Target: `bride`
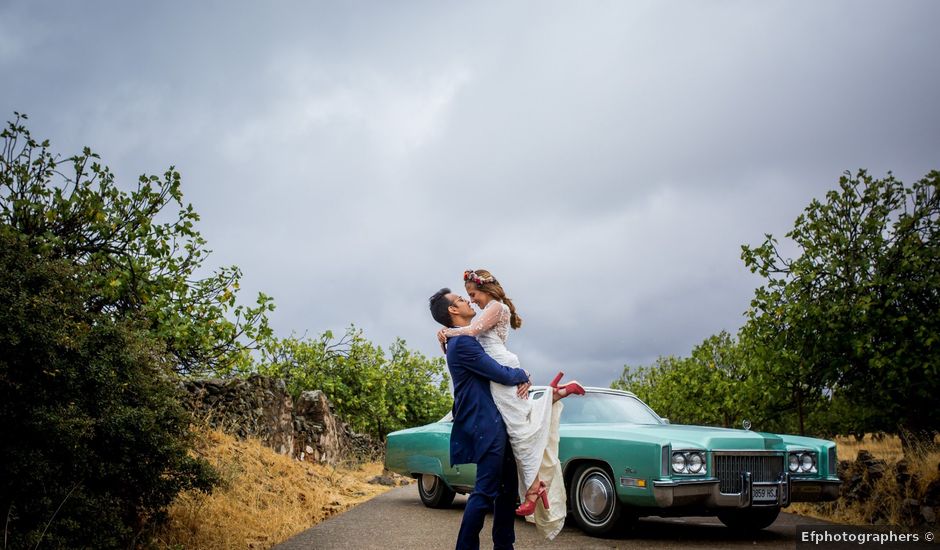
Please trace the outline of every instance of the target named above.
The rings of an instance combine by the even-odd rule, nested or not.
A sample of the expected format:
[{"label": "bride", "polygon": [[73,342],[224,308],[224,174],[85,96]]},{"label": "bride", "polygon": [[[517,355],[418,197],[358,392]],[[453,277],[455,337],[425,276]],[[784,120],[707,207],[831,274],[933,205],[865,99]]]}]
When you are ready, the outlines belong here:
[{"label": "bride", "polygon": [[[514,386],[507,386],[494,382],[490,383],[492,396],[504,420],[517,466],[519,481],[520,506],[515,513],[525,516],[533,515],[538,531],[552,540],[562,529],[566,513],[566,496],[558,454],[558,424],[563,405],[557,401],[570,394],[584,395],[584,389],[577,381],[558,387],[562,372],[551,382],[552,398],[531,400],[519,397]],[[482,310],[467,327],[441,329],[437,336],[443,347],[447,338],[462,335],[469,335],[476,338],[490,357],[506,367],[520,367],[519,358],[506,348],[509,328],[518,329],[522,321],[500,283],[486,269],[464,271],[464,284],[472,302]],[[542,508],[536,507],[541,500]]]}]

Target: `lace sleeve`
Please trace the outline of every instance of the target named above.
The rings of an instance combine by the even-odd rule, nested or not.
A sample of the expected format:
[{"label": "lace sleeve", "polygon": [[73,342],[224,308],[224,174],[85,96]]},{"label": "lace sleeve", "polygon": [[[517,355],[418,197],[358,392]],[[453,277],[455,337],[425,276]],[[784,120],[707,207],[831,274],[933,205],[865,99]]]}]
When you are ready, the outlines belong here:
[{"label": "lace sleeve", "polygon": [[476,316],[469,326],[454,328],[449,328],[444,330],[445,336],[450,337],[461,335],[467,335],[475,337],[482,333],[495,327],[499,321],[502,310],[501,303],[496,300],[492,300],[477,317]]}]

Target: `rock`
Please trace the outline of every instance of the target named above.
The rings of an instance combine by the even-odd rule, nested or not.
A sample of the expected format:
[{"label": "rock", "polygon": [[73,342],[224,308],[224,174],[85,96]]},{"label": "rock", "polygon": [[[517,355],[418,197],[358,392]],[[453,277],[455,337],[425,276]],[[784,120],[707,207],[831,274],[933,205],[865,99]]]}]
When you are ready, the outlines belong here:
[{"label": "rock", "polygon": [[321,391],[304,392],[295,404],[288,393],[284,380],[254,375],[246,379],[229,379],[187,380],[182,383],[185,404],[197,418],[206,418],[211,426],[242,438],[255,437],[280,454],[287,454],[305,460],[336,464],[344,460],[370,458],[380,455],[382,448],[366,436],[353,432],[346,424],[333,415],[329,401]]},{"label": "rock", "polygon": [[928,525],[934,525],[936,522],[936,514],[932,506],[922,506],[920,509],[921,517],[924,523]]},{"label": "rock", "polygon": [[900,511],[901,523],[908,526],[918,526],[921,522],[921,507],[920,503],[917,499],[907,498],[902,501]]},{"label": "rock", "polygon": [[886,461],[882,460],[873,460],[867,464],[867,473],[870,479],[875,480],[880,479],[884,474],[887,469],[887,465]]},{"label": "rock", "polygon": [[927,506],[936,507],[940,506],[940,479],[935,479],[926,486],[923,495],[923,503]]},{"label": "rock", "polygon": [[298,448],[303,449],[310,447],[316,450],[306,453],[308,457],[316,461],[334,464],[341,461],[343,457],[347,456],[351,447],[345,435],[345,427],[332,413],[328,399],[322,391],[304,391],[299,397],[295,405],[295,432]]},{"label": "rock", "polygon": [[899,487],[905,490],[910,483],[912,478],[909,463],[906,459],[900,459],[894,466],[894,473],[896,481]]},{"label": "rock", "polygon": [[368,483],[373,484],[387,486],[396,486],[398,485],[396,481],[390,477],[381,475],[372,478],[367,481]]}]

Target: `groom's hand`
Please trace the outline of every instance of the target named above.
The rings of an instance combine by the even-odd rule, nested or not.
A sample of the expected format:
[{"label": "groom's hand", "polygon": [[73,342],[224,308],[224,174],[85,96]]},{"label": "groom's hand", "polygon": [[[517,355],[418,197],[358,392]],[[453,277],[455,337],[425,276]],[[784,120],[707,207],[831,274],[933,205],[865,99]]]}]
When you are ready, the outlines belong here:
[{"label": "groom's hand", "polygon": [[437,333],[437,337],[439,341],[442,350],[446,355],[446,345],[447,339],[444,330],[446,329],[442,329]]},{"label": "groom's hand", "polygon": [[524,399],[528,399],[528,393],[531,383],[528,382],[517,385],[517,394],[520,398]]}]

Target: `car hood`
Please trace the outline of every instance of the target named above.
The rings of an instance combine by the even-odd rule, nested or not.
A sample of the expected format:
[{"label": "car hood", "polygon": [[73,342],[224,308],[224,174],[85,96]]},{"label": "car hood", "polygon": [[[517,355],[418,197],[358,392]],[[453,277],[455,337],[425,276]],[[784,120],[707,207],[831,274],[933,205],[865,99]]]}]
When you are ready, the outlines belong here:
[{"label": "car hood", "polygon": [[671,444],[674,449],[689,448],[719,450],[785,450],[785,445],[781,437],[775,434],[733,429],[686,425],[652,425],[623,423],[625,424],[570,424],[561,426],[561,435],[567,437],[593,437],[605,439],[630,440]]}]

